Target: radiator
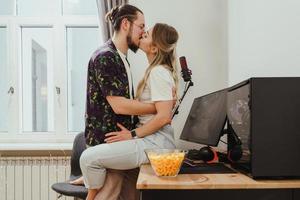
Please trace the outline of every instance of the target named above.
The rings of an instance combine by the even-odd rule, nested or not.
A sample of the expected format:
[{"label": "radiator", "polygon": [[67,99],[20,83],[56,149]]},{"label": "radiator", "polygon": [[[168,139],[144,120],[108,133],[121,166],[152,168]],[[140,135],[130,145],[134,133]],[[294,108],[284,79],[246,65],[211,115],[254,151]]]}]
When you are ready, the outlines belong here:
[{"label": "radiator", "polygon": [[[51,189],[51,184],[58,182],[62,182],[68,179],[70,174],[70,157],[0,157],[0,200],[54,200],[58,198],[58,194]],[[59,199],[66,200],[74,200],[70,197],[62,197]]]}]

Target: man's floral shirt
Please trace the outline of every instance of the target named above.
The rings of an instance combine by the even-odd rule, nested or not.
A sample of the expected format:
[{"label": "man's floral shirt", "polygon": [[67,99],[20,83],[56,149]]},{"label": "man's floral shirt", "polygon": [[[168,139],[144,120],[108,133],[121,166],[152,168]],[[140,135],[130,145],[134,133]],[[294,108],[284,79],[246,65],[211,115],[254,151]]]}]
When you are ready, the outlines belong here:
[{"label": "man's floral shirt", "polygon": [[115,114],[110,105],[106,99],[106,96],[122,96],[130,99],[128,78],[124,64],[115,46],[111,40],[109,40],[94,53],[89,62],[87,78],[87,94],[86,103],[85,126],[85,132],[86,144],[90,146],[94,146],[98,144],[104,143],[105,135],[107,133],[120,130],[119,129],[116,124],[120,123],[130,130],[134,128],[134,124],[130,115],[121,115]]}]

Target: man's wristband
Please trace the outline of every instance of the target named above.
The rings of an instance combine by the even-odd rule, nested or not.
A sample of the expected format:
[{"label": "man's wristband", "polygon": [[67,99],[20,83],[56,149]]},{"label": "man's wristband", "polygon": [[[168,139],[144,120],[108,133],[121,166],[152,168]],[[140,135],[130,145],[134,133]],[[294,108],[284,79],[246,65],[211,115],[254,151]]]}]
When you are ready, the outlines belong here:
[{"label": "man's wristband", "polygon": [[134,129],[130,131],[132,138],[136,137],[136,133],[135,129]]}]

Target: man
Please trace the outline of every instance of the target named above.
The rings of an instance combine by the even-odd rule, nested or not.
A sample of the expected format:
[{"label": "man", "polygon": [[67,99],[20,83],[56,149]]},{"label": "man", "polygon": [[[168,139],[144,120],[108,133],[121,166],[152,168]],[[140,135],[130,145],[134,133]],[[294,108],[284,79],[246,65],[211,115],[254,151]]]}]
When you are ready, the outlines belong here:
[{"label": "man", "polygon": [[[127,129],[132,130],[135,125],[132,115],[151,114],[156,112],[154,105],[142,103],[138,101],[134,103],[129,103],[128,99],[133,99],[133,87],[129,64],[127,60],[128,48],[135,52],[137,51],[141,37],[144,32],[145,22],[142,11],[135,7],[127,4],[123,6],[115,8],[107,14],[106,18],[112,23],[114,30],[114,34],[111,40],[108,41],[94,53],[89,63],[87,82],[86,119],[85,136],[87,146],[93,146],[104,143],[106,133],[118,131],[117,123],[124,125]],[[138,170],[116,171],[111,170],[108,174],[106,180],[105,185],[99,192],[96,199],[124,199],[128,200],[133,199],[138,199],[138,194],[135,187]],[[132,134],[122,134],[119,138],[131,138]],[[86,199],[94,199],[96,193],[90,194]]]}]

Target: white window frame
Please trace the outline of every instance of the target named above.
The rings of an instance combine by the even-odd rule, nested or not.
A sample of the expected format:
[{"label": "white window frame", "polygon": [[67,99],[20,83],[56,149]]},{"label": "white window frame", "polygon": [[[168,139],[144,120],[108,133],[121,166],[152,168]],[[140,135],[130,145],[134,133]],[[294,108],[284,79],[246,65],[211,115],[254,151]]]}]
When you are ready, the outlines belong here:
[{"label": "white window frame", "polygon": [[[0,16],[0,26],[5,26],[7,29],[7,53],[10,78],[9,88],[11,85],[14,89],[14,93],[11,97],[10,101],[8,125],[8,132],[0,132],[0,143],[16,145],[25,144],[57,144],[58,149],[60,149],[62,145],[71,147],[71,144],[75,136],[78,132],[68,132],[67,105],[68,86],[67,81],[68,76],[67,63],[67,28],[77,27],[84,28],[99,27],[98,20],[98,16],[76,15],[70,15],[66,16],[44,17]],[[21,44],[21,27],[49,27],[53,28],[54,40],[54,67],[54,89],[54,132],[22,132],[22,62],[21,57],[22,53]],[[60,87],[60,95],[57,95],[55,87]]]},{"label": "white window frame", "polygon": [[[7,17],[2,17],[2,21],[0,18],[0,27],[6,29],[6,44],[7,50],[6,54],[7,60],[7,66],[11,66],[11,61],[10,57],[11,52],[9,50],[10,41],[9,30],[10,26],[9,25],[9,18]],[[8,86],[11,85],[12,80],[11,75],[11,70],[8,70]],[[8,115],[8,121],[7,119],[8,125],[8,129],[11,127],[11,112],[9,112]],[[0,134],[8,134],[9,130],[8,130],[4,131],[0,131]],[[8,94],[9,96],[9,102],[11,102],[12,98],[12,96]],[[7,89],[8,92],[9,88],[9,86]]]}]

